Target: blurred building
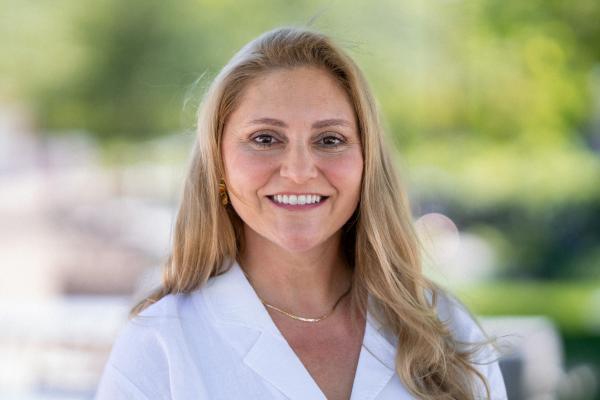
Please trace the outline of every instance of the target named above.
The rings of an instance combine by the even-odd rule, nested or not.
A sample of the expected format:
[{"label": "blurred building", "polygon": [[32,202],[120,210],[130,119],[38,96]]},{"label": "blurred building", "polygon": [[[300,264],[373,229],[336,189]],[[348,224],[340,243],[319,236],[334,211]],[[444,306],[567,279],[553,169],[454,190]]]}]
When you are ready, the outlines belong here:
[{"label": "blurred building", "polygon": [[40,137],[36,132],[25,109],[6,106],[0,109],[0,267],[2,278],[0,285],[0,398],[87,398],[91,396],[115,336],[126,319],[133,296],[139,296],[158,282],[157,272],[167,253],[174,206],[157,195],[168,171],[151,168],[102,166],[97,145],[84,133]]}]

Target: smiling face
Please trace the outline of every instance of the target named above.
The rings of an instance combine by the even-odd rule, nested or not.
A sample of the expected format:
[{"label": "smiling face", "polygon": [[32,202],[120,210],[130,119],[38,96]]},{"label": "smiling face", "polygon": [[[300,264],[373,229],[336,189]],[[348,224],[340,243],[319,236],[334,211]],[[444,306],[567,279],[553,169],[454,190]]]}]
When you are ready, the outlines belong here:
[{"label": "smiling face", "polygon": [[[363,164],[360,140],[354,109],[345,91],[329,73],[313,67],[299,67],[292,69],[282,69],[269,72],[251,81],[245,89],[237,107],[225,123],[221,148],[229,197],[233,207],[245,224],[245,232],[248,242],[255,242],[247,235],[260,235],[259,241],[267,240],[288,251],[301,252],[329,243],[341,233],[340,229],[352,215],[359,202]],[[286,194],[288,202],[294,202],[292,195],[296,195],[296,203],[303,203],[302,193],[309,195],[304,200],[315,200],[315,195],[322,195],[321,202],[315,204],[279,205],[275,200],[283,200]]]}]

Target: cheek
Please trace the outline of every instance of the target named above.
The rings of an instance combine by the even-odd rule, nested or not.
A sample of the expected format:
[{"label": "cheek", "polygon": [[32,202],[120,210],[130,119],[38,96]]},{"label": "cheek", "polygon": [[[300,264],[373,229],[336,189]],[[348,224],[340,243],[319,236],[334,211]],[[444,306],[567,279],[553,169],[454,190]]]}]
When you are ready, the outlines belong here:
[{"label": "cheek", "polygon": [[251,152],[240,150],[228,151],[227,155],[224,159],[227,177],[231,185],[239,190],[245,188],[251,189],[264,185],[268,179],[274,166],[272,162]]},{"label": "cheek", "polygon": [[359,153],[339,158],[326,164],[326,174],[332,185],[334,185],[339,192],[344,193],[351,193],[355,194],[359,193],[362,178],[363,164],[362,155]]}]

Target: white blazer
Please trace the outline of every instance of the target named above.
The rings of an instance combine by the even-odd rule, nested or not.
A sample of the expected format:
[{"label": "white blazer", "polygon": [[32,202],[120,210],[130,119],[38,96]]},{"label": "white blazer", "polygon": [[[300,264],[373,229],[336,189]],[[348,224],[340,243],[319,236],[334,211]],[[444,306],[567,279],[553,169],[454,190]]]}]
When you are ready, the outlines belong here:
[{"label": "white blazer", "polygon": [[[223,274],[209,279],[206,285],[190,294],[168,295],[146,309],[126,325],[115,342],[101,378],[96,395],[96,400],[199,399],[295,399],[300,400],[325,399],[324,395],[274,323],[238,264],[234,262],[229,270]],[[414,399],[399,380],[394,368],[395,340],[382,331],[381,327],[369,310],[350,400],[385,399]],[[445,300],[437,308],[441,318],[450,320],[450,326],[458,339],[469,341],[481,339],[483,334],[465,311]],[[498,362],[475,366],[487,377],[491,386],[493,400],[506,400],[506,393]],[[483,358],[491,358],[496,354],[490,349]],[[486,394],[481,385],[481,399]]]}]

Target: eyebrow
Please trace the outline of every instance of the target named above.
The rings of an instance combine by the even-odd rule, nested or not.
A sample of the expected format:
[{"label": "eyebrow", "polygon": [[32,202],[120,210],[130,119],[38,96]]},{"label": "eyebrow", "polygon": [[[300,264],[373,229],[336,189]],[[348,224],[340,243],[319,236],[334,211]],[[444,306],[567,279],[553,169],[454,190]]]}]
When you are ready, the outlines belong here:
[{"label": "eyebrow", "polygon": [[[350,127],[351,125],[347,120],[343,119],[324,119],[316,122],[312,124],[312,129],[319,129],[334,126],[341,126]],[[286,128],[289,126],[286,123],[280,120],[272,118],[261,118],[250,121],[250,124],[255,125],[266,124]]]}]

